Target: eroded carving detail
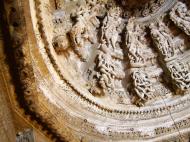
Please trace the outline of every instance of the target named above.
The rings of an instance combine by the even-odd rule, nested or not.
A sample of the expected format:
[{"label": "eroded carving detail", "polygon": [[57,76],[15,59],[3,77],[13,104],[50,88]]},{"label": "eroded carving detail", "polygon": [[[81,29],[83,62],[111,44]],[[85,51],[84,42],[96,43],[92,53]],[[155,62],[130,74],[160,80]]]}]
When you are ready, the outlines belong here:
[{"label": "eroded carving detail", "polygon": [[69,40],[68,42],[68,37],[64,35],[60,35],[55,37],[54,36],[52,43],[53,41],[53,46],[57,54],[59,54],[59,55],[64,53],[69,49],[70,45]]},{"label": "eroded carving detail", "polygon": [[187,8],[186,4],[182,3],[183,2],[178,2],[171,11],[170,13],[170,17],[173,22],[179,27],[188,35],[190,35],[190,12]]},{"label": "eroded carving detail", "polygon": [[[121,80],[124,78],[124,74],[116,68],[117,64],[115,62],[113,58],[117,58],[118,57],[116,51],[121,50],[120,48],[120,44],[119,43],[121,38],[119,34],[122,32],[122,26],[123,20],[120,16],[121,12],[121,8],[115,7],[117,8],[111,8],[106,14],[102,22],[102,24],[100,30],[100,36],[99,41],[100,43],[97,49],[98,52],[95,61],[96,65],[95,66],[95,72],[96,72],[93,78],[94,78],[93,86],[95,86],[90,89],[91,94],[93,92],[100,92],[97,94],[101,94],[102,91],[98,89],[102,89],[104,93],[103,94],[115,94],[115,80]],[[119,59],[122,60],[122,57]]]},{"label": "eroded carving detail", "polygon": [[165,25],[160,21],[157,24],[157,25],[153,23],[150,25],[151,31],[151,35],[153,39],[153,41],[157,49],[161,56],[165,58],[166,61],[172,59],[170,58],[174,58],[175,54],[174,46],[175,46],[173,41],[172,36],[169,32]]},{"label": "eroded carving detail", "polygon": [[140,39],[142,35],[142,30],[139,25],[134,23],[132,18],[131,21],[130,19],[127,26],[126,43],[128,51],[128,55],[130,62],[131,66],[138,67],[140,67],[144,65],[145,60],[142,54],[142,49],[143,51],[144,46],[141,42]]},{"label": "eroded carving detail", "polygon": [[103,42],[105,40],[108,46],[108,48],[110,48],[114,50],[116,49],[116,45],[118,41],[119,35],[119,34],[121,31],[120,27],[119,29],[121,22],[122,24],[122,18],[120,17],[121,11],[118,7],[116,8],[110,9],[107,13],[107,14],[104,19],[103,22],[103,24],[101,28],[101,42]]},{"label": "eroded carving detail", "polygon": [[153,98],[154,92],[154,88],[153,90],[152,83],[150,81],[149,77],[147,76],[149,75],[142,71],[134,71],[131,75],[133,81],[133,85],[135,94],[139,97],[139,99],[136,103],[139,105],[142,105],[142,101],[145,102],[149,99]]},{"label": "eroded carving detail", "polygon": [[143,11],[142,12],[143,17],[144,16],[148,16],[150,13],[154,13],[158,10],[160,6],[162,6],[165,1],[166,0],[161,0],[157,1],[155,0],[151,0],[151,1],[145,4],[145,7]]},{"label": "eroded carving detail", "polygon": [[98,81],[100,86],[101,86],[103,90],[106,90],[110,88],[113,92],[114,86],[114,80],[116,73],[115,75],[114,68],[111,57],[108,51],[108,53],[99,52],[101,53],[97,56],[97,65],[96,67],[98,71],[97,74]]},{"label": "eroded carving detail", "polygon": [[84,54],[82,48],[85,48],[85,42],[90,42],[91,44],[96,43],[96,39],[94,35],[96,35],[97,34],[96,29],[97,28],[99,27],[100,23],[96,16],[97,16],[97,7],[81,7],[77,13],[76,20],[77,21],[72,28],[69,34],[72,42],[73,47],[75,51],[82,60],[85,61],[87,60],[87,58]]},{"label": "eroded carving detail", "polygon": [[176,62],[170,65],[169,64],[169,68],[168,66],[171,76],[172,82],[175,86],[173,87],[176,87],[181,90],[184,91],[190,88],[190,73],[187,65],[183,63],[178,61],[178,63],[176,60]]},{"label": "eroded carving detail", "polygon": [[[98,46],[98,53],[95,67],[97,68],[97,72],[95,73],[97,77],[98,83],[100,87],[105,89],[112,88],[117,88],[115,84],[116,79],[120,80],[125,77],[120,77],[116,71],[116,67],[114,66],[115,62],[112,58],[114,49],[118,48],[119,32],[116,25],[112,25],[114,30],[109,33],[114,33],[115,37],[114,37],[106,31],[112,30],[104,27],[109,27],[111,23],[107,25],[105,23],[102,29],[103,37],[100,41],[101,46]],[[182,108],[183,104],[182,101],[176,104],[172,104],[167,106],[157,107],[157,105],[154,109],[126,110],[120,110],[120,108],[112,109],[101,104],[95,100],[91,100],[80,92],[75,91],[79,94],[75,96],[71,92],[67,93],[76,101],[80,100],[90,110],[93,106],[93,112],[101,114],[105,116],[110,116],[110,117],[127,119],[138,120],[150,118],[153,118],[157,116],[165,115],[168,113],[168,109],[171,109],[172,111],[180,110],[177,108]],[[154,92],[154,89],[152,87],[152,80],[147,76],[147,72],[142,72],[140,71],[132,73],[132,78],[134,86],[134,91],[137,97],[139,97],[142,101],[146,101],[154,96],[149,92]],[[141,67],[141,62],[143,65],[148,55],[142,55],[141,47],[144,48],[144,43],[140,39],[140,35],[131,34],[130,40],[128,41],[133,41],[131,46],[129,46],[129,56],[132,64],[134,62],[140,65],[135,67]],[[141,138],[146,137],[148,138],[152,136],[150,135],[141,134],[141,131],[137,130],[131,130],[130,132],[126,132],[122,133],[118,132],[114,135],[123,135],[128,136],[131,138]],[[59,53],[67,49],[60,43],[63,43],[62,38],[55,38],[54,47],[58,54]],[[92,44],[87,35],[86,39],[82,32],[86,30],[81,30],[81,34],[79,31],[79,40],[85,41],[85,42],[81,42],[82,48],[85,47],[85,43],[87,41]],[[75,88],[67,79],[66,81],[69,89],[72,92]],[[92,127],[94,126],[89,126],[88,130],[89,128],[94,133],[99,133]],[[68,120],[71,124],[75,119],[71,120],[68,115]],[[56,49],[56,44],[57,40],[60,48]],[[166,49],[163,49],[166,53],[171,52]],[[55,67],[59,68],[54,61]],[[131,37],[133,36],[137,37],[137,41],[136,39]],[[172,75],[175,76],[179,76],[183,73],[180,72],[180,75]],[[139,33],[138,28],[137,28],[136,33]],[[188,104],[188,100],[185,100],[186,104]],[[105,21],[110,18],[106,17]],[[125,70],[127,75],[128,71],[129,70]],[[76,44],[80,45],[80,41],[78,44],[76,41]],[[80,51],[82,55],[84,51]],[[161,56],[164,52],[160,52]],[[124,83],[123,88],[126,87]],[[30,88],[29,85],[25,87]],[[76,126],[78,122],[75,121]],[[167,48],[170,44],[166,45]],[[165,133],[168,133],[166,129]],[[115,19],[120,18],[119,16]],[[49,48],[46,43],[47,48]],[[87,56],[81,55],[82,56],[86,57]],[[62,22],[58,21],[57,23]],[[24,76],[24,72],[22,76]],[[168,129],[170,130],[170,126]],[[151,68],[150,70],[154,69]]]}]

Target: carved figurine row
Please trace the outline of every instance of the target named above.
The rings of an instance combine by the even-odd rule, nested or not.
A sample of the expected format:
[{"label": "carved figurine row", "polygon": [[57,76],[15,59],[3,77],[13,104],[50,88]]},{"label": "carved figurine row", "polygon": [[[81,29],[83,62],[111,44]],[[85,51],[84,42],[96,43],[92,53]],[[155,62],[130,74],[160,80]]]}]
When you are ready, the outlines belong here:
[{"label": "carved figurine row", "polygon": [[145,59],[145,55],[143,55],[143,50],[146,50],[143,37],[144,32],[140,26],[139,24],[135,23],[136,22],[132,19],[130,19],[126,28],[127,31],[126,36],[126,43],[127,55],[130,63],[131,69],[131,73],[132,87],[131,85],[132,90],[132,94],[136,96],[135,102],[133,102],[137,105],[141,106],[149,100],[153,98],[154,96],[154,91],[152,83],[150,78],[146,72],[144,71]]},{"label": "carved figurine row", "polygon": [[[86,57],[81,49],[85,47],[85,43],[88,42],[92,44],[98,43],[98,39],[100,44],[97,48],[99,54],[97,55],[95,63],[95,70],[96,72],[95,77],[98,85],[103,91],[111,89],[113,91],[115,87],[115,79],[119,76],[116,70],[112,56],[113,52],[117,49],[118,42],[121,31],[120,26],[124,20],[120,16],[121,12],[119,8],[115,8],[108,10],[101,24],[97,17],[98,13],[97,7],[90,7],[93,9],[89,9],[83,6],[78,12],[76,17],[76,21],[69,33],[73,49],[83,61],[86,61]],[[154,97],[154,90],[152,86],[151,80],[146,73],[142,71],[146,62],[145,55],[143,55],[143,50],[145,49],[145,45],[142,40],[142,36],[144,32],[139,25],[140,24],[135,24],[133,19],[130,19],[126,27],[126,46],[128,59],[130,64],[132,68],[140,68],[140,70],[132,72],[131,76],[133,85],[133,91],[139,99],[139,103],[144,102]],[[155,46],[161,58],[165,63],[176,58],[176,54],[174,42],[173,38],[166,26],[161,22],[150,24],[151,37],[152,37]],[[177,87],[183,90],[189,88],[189,70],[185,68],[185,66],[175,64],[167,68],[170,70],[170,76],[175,83]],[[183,29],[188,30],[188,19],[189,13],[184,5],[180,1],[174,8],[170,14],[170,15],[173,20],[178,20],[177,24],[184,25]],[[98,33],[97,29],[100,29],[100,39],[94,37]],[[101,91],[98,92],[101,93]]]},{"label": "carved figurine row", "polygon": [[98,48],[98,54],[96,58],[96,67],[95,65],[96,73],[97,83],[103,91],[105,93],[107,90],[109,93],[113,93],[115,88],[115,81],[116,77],[118,79],[124,78],[123,75],[119,74],[116,70],[115,64],[113,59],[112,56],[114,51],[117,47],[115,46],[117,45],[120,31],[120,28],[119,28],[122,21],[122,20],[120,17],[120,9],[118,8],[111,8],[106,14],[102,23],[101,29],[100,44]]},{"label": "carved figurine row", "polygon": [[[122,30],[120,26],[123,21],[124,20],[120,17],[121,13],[121,9],[118,7],[114,8],[110,8],[106,13],[101,25],[99,19],[97,18],[98,16],[102,17],[98,14],[99,9],[98,5],[90,9],[86,8],[86,7],[79,11],[77,15],[76,20],[77,21],[72,28],[69,34],[72,42],[72,45],[77,54],[85,61],[86,60],[84,55],[84,52],[82,52],[82,48],[84,48],[86,42],[90,42],[91,44],[95,44],[99,41],[100,43],[105,42],[110,49],[114,51],[117,47],[118,46],[119,34],[120,34]],[[98,35],[100,32],[100,38]]]},{"label": "carved figurine row", "polygon": [[[179,93],[182,91],[184,91],[190,88],[190,73],[187,65],[184,63],[177,61],[178,58],[176,54],[174,42],[173,38],[168,29],[160,20],[157,24],[153,23],[150,26],[151,32],[151,36],[156,47],[161,56],[165,58],[158,58],[164,63],[163,66],[169,73],[168,76],[169,74],[170,81],[171,81],[173,85],[175,90]],[[173,61],[171,64],[168,62]],[[171,65],[168,65],[169,64]]]}]

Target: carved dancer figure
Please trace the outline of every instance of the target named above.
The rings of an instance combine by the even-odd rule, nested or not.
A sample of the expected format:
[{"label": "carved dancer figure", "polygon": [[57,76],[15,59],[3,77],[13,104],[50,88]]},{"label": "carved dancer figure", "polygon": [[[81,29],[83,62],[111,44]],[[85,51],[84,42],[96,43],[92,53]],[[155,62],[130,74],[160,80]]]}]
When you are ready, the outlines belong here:
[{"label": "carved dancer figure", "polygon": [[122,21],[122,19],[120,17],[120,10],[119,8],[116,8],[112,9],[108,12],[103,21],[103,25],[101,29],[101,41],[106,40],[107,43],[109,48],[112,47],[114,49],[116,49],[116,44],[118,40],[119,34],[119,27]]},{"label": "carved dancer figure", "polygon": [[152,85],[149,78],[148,79],[148,75],[146,73],[139,71],[134,71],[131,76],[132,77],[134,90],[136,94],[141,100],[146,101],[150,98],[154,97],[153,96],[153,93],[154,91],[152,87]]},{"label": "carved dancer figure", "polygon": [[85,60],[83,56],[82,51],[79,50],[84,47],[85,41],[89,41],[90,43],[94,43],[96,42],[94,36],[96,28],[99,27],[100,23],[98,19],[96,17],[96,10],[95,8],[90,10],[91,9],[83,8],[83,6],[77,14],[76,18],[76,22],[77,21],[69,33],[74,49],[79,55],[79,56]]},{"label": "carved dancer figure", "polygon": [[[94,74],[93,75],[92,80],[93,80],[90,91],[92,93],[93,91],[95,95],[96,94],[101,95],[102,93],[105,94],[105,93],[111,95],[115,93],[115,79],[120,80],[121,80],[125,77],[125,73],[121,72],[120,70],[121,70],[119,66],[116,66],[119,64],[116,64],[113,60],[112,56],[113,52],[109,47],[108,49],[107,43],[104,39],[100,45],[99,44],[98,51],[99,51],[97,56],[96,57],[95,62],[96,64],[95,69],[96,73]],[[97,92],[99,93],[96,93]]]},{"label": "carved dancer figure", "polygon": [[128,56],[130,60],[131,64],[136,64],[138,63],[142,65],[144,63],[144,59],[142,55],[141,48],[145,47],[144,46],[141,42],[140,40],[141,30],[139,26],[140,25],[135,25],[134,22],[129,21],[128,25],[127,26],[126,44],[128,49]]},{"label": "carved dancer figure", "polygon": [[118,41],[120,31],[120,24],[122,23],[122,19],[120,17],[120,9],[118,8],[112,8],[114,9],[110,9],[103,21],[101,29],[100,46],[99,45],[98,49],[100,52],[96,59],[96,65],[97,75],[96,73],[97,81],[98,86],[100,86],[104,93],[105,90],[109,92],[107,93],[113,93],[114,87],[115,87],[114,80],[117,76],[117,79],[121,79],[124,75],[120,73],[120,74],[116,76],[117,72],[116,74],[115,66],[112,60],[113,50],[116,49],[116,45]]},{"label": "carved dancer figure", "polygon": [[184,30],[184,32],[188,35],[190,35],[190,10],[187,9],[187,7],[184,3],[180,2],[178,2],[171,11],[170,13],[170,17],[173,22],[183,30]]},{"label": "carved dancer figure", "polygon": [[150,26],[151,30],[151,35],[154,43],[161,54],[166,59],[170,59],[168,58],[174,57],[175,53],[174,48],[173,39],[169,33],[169,32],[163,23],[159,22],[157,26],[156,25],[152,23]]},{"label": "carved dancer figure", "polygon": [[97,67],[96,65],[97,71],[98,69],[97,75],[99,82],[100,86],[104,89],[110,88],[114,88],[114,79],[116,75],[114,71],[114,66],[112,65],[113,63],[111,62],[111,58],[110,54],[106,54],[102,52],[100,52],[100,53],[97,57]]},{"label": "carved dancer figure", "polygon": [[188,70],[188,66],[183,63],[179,62],[177,62],[169,66],[169,70],[171,75],[171,77],[176,86],[183,91],[189,88],[190,88],[190,72]]}]

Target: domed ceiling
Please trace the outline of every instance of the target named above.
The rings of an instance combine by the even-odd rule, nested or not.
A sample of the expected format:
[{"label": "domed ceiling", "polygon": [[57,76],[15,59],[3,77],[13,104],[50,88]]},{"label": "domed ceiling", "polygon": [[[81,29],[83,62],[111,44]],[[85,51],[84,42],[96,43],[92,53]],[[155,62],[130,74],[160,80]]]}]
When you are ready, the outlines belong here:
[{"label": "domed ceiling", "polygon": [[20,89],[23,93],[19,94],[17,98],[21,103],[27,114],[31,116],[33,121],[44,127],[41,129],[49,133],[55,141],[87,141],[91,142],[108,141],[157,141],[172,140],[174,138],[183,140],[183,135],[189,133],[190,119],[190,94],[189,90],[190,86],[190,11],[189,1],[171,0],[85,0],[28,0],[20,2],[15,1],[6,2],[8,22],[12,39],[13,50],[20,82]]}]

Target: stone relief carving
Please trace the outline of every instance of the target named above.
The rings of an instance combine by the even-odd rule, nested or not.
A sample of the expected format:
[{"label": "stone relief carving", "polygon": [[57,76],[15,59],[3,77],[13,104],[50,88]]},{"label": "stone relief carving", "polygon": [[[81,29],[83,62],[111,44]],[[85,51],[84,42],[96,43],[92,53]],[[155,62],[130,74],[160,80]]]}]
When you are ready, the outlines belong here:
[{"label": "stone relief carving", "polygon": [[171,11],[170,13],[170,17],[173,22],[180,28],[188,35],[190,35],[190,12],[185,4],[181,2],[177,2],[177,3]]},{"label": "stone relief carving", "polygon": [[53,18],[52,16],[53,20],[52,18],[53,23],[52,23],[54,28],[53,29],[52,45],[58,55],[65,54],[68,49],[69,51],[70,43],[69,38],[67,34],[68,33],[63,33],[65,32],[63,26],[65,24],[66,18],[66,13],[61,9],[59,9],[53,12]]},{"label": "stone relief carving", "polygon": [[142,30],[141,31],[140,27],[137,23],[135,26],[135,23],[131,20],[133,19],[129,20],[127,27],[126,41],[126,45],[128,50],[128,54],[127,52],[131,65],[132,66],[143,66],[143,65],[145,61],[145,59],[144,59],[142,54],[142,50],[144,46],[141,42],[140,39],[142,35],[141,36]]},{"label": "stone relief carving", "polygon": [[98,52],[95,61],[96,65],[95,66],[95,72],[96,72],[94,76],[95,77],[94,82],[92,86],[93,86],[90,90],[90,92],[97,92],[99,91],[98,87],[99,88],[103,90],[99,92],[104,92],[104,94],[114,94],[115,90],[115,80],[122,80],[124,77],[124,73],[116,69],[116,64],[113,58],[118,54],[114,53],[120,48],[119,42],[120,38],[120,35],[118,35],[122,32],[122,28],[121,24],[123,19],[120,16],[121,12],[121,8],[115,7],[117,8],[111,8],[105,15],[102,21],[101,27],[100,28],[100,32],[99,45],[97,48]]},{"label": "stone relief carving", "polygon": [[101,28],[101,42],[105,40],[108,46],[108,48],[110,48],[114,50],[116,49],[116,45],[119,37],[119,33],[121,32],[119,28],[120,28],[120,24],[122,23],[122,18],[120,16],[121,12],[121,8],[120,10],[117,6],[117,8],[113,8],[108,11],[103,21],[103,24]]},{"label": "stone relief carving", "polygon": [[[128,19],[123,17],[123,9],[117,6],[113,8],[112,7],[107,9],[102,13],[100,12],[103,5],[98,5],[96,0],[95,5],[93,2],[87,3],[87,6],[80,6],[76,12],[77,13],[74,17],[75,21],[69,32],[71,43],[75,53],[78,55],[82,62],[86,61],[86,64],[93,64],[87,71],[88,76],[87,78],[90,82],[90,87],[89,91],[93,94],[108,94],[117,88],[118,84],[118,80],[121,81],[126,81],[125,75],[127,71],[122,73],[116,69],[123,68],[124,58],[119,55],[120,58],[116,57],[118,49],[123,53],[122,48],[122,40],[124,35],[126,40],[125,46],[126,54],[129,60],[130,68],[142,68],[142,70],[150,64],[153,65],[158,63],[154,61],[157,55],[154,55],[155,53],[149,50],[150,47],[145,40],[146,33],[145,26],[141,25],[132,18]],[[172,35],[162,21],[158,21],[157,23],[153,23],[149,26],[151,30],[151,37],[155,45],[160,56],[163,57],[165,62],[176,58],[174,41]],[[69,47],[62,44],[67,44],[67,42],[63,42],[63,37],[58,36],[54,38],[54,42],[53,46],[58,54],[63,52]],[[136,93],[139,98],[145,102],[148,100],[145,94],[145,98],[138,93]],[[122,34],[123,30],[123,25],[127,26],[126,27],[126,35]],[[91,53],[89,52],[91,49],[94,54],[94,59],[90,59]],[[121,64],[117,66],[115,59],[119,59]],[[164,1],[161,1],[160,4],[164,4]],[[159,75],[156,75],[159,79]],[[108,93],[104,92],[108,91]],[[151,96],[150,94],[147,96]]]},{"label": "stone relief carving", "polygon": [[[109,11],[111,14],[107,14],[104,18],[97,19],[96,15],[92,19],[98,21],[95,27],[90,21],[92,13],[88,10],[84,10],[83,12],[79,13],[77,21],[72,28],[70,32],[71,42],[74,46],[73,47],[77,53],[84,61],[87,57],[83,54],[88,50],[79,50],[86,46],[86,42],[92,44],[97,43],[101,46],[97,46],[98,54],[94,57],[96,57],[95,68],[98,70],[92,70],[95,75],[97,83],[100,88],[97,89],[98,94],[102,94],[102,90],[112,89],[111,92],[115,92],[113,90],[117,89],[117,85],[120,84],[115,80],[120,81],[123,79],[127,82],[122,84],[122,89],[125,89],[128,84],[132,83],[133,89],[134,94],[130,95],[135,95],[140,99],[136,101],[136,104],[141,105],[141,106],[150,99],[154,98],[154,85],[160,89],[157,84],[159,81],[153,83],[148,71],[143,71],[146,69],[155,70],[151,66],[145,67],[147,68],[141,66],[145,63],[145,58],[149,55],[143,55],[142,50],[146,45],[146,43],[142,41],[141,37],[143,33],[141,30],[141,23],[136,24],[128,22],[127,31],[127,42],[126,46],[128,50],[126,53],[129,57],[129,59],[120,59],[121,65],[115,66],[116,61],[113,58],[114,51],[119,47],[118,42],[123,35],[120,35],[120,31],[119,26],[121,22],[120,19],[121,17],[116,14],[112,14],[111,10]],[[98,113],[112,118],[125,119],[123,120],[130,119],[140,120],[143,119],[151,118],[162,116],[168,114],[169,109],[177,111],[179,107],[184,105],[181,101],[177,105],[175,104],[170,105],[156,108],[158,104],[155,104],[155,109],[148,108],[147,110],[143,107],[136,110],[127,110],[120,103],[121,107],[116,104],[112,105],[117,109],[108,108],[102,103],[101,105],[96,99],[88,98],[88,94],[83,95],[83,92],[76,89],[80,84],[76,85],[76,88],[68,78],[66,78],[64,83],[67,84],[69,89],[76,93],[76,94],[69,92],[67,97],[73,97],[77,102],[81,96],[80,102],[81,101],[86,105],[85,108],[92,109],[92,113]],[[158,49],[160,55],[161,55],[168,59],[175,57],[175,51],[170,47],[173,47],[172,38],[168,31],[162,26],[155,26],[155,29],[151,28],[153,40],[154,40]],[[172,78],[179,88],[185,89],[185,90],[189,88],[189,69],[180,64],[181,65],[172,65],[170,71],[171,69],[171,76]],[[131,132],[122,133],[118,132],[112,136],[119,135],[123,135],[128,136],[131,138],[148,138],[153,136],[151,135],[142,134],[142,130],[139,131],[132,128]],[[53,45],[55,49],[58,54],[67,50],[62,36],[53,38]],[[127,80],[126,77],[129,73],[131,68],[140,68],[140,70],[136,71],[131,74],[131,78],[132,82]],[[163,130],[166,134],[171,131],[176,131],[173,126]],[[96,30],[100,30],[102,34],[99,41],[93,37],[100,36],[96,34]],[[77,64],[82,66],[86,63],[82,63],[75,58],[71,56]],[[124,75],[117,72],[116,69],[120,70],[119,67],[123,67]],[[128,62],[132,65],[137,64],[134,66],[129,66],[125,67]],[[186,104],[188,107],[188,100],[183,99]],[[54,63],[57,68],[61,66],[56,65],[56,60],[52,63]],[[91,130],[95,133],[94,129],[91,125]],[[62,23],[59,19],[56,23]],[[130,104],[129,103],[129,107],[133,106],[134,108],[136,107]],[[155,63],[155,66],[159,66],[159,64]],[[62,73],[59,69],[58,74]],[[162,133],[162,129],[161,130],[157,133]],[[102,21],[102,28],[100,28],[101,23]],[[173,99],[170,95],[169,99]],[[69,122],[72,123],[75,119]],[[92,56],[94,54],[97,52],[93,52]],[[63,74],[61,79],[63,80]],[[77,74],[76,76],[77,80],[78,78]],[[29,89],[29,86],[25,87]],[[105,102],[107,101],[105,96]],[[157,129],[155,128],[152,132]],[[71,33],[73,31],[73,36]],[[70,62],[71,64],[74,62]],[[123,109],[119,108],[123,107]],[[71,120],[70,118],[67,119]]]},{"label": "stone relief carving", "polygon": [[143,11],[142,12],[143,17],[144,16],[148,16],[150,13],[154,13],[158,10],[160,6],[162,6],[165,1],[166,0],[161,0],[157,1],[155,0],[151,0],[151,1],[145,4],[145,7]]},{"label": "stone relief carving", "polygon": [[53,41],[53,46],[57,54],[60,54],[58,55],[65,53],[68,49],[70,45],[69,40],[68,42],[68,37],[64,35],[58,35],[60,36],[56,36],[54,37],[52,43]]},{"label": "stone relief carving", "polygon": [[[112,57],[112,53],[111,49],[107,47],[105,40],[102,44],[100,44],[99,50],[95,60],[96,65],[95,66],[95,73],[93,75],[96,83],[95,84],[97,83],[97,86],[99,86],[106,95],[105,91],[109,91],[109,92],[113,93],[115,89],[115,80],[122,80],[124,78],[124,74],[120,71],[116,69],[117,67]],[[92,90],[96,88],[97,90],[97,88],[98,87],[92,88],[91,92],[92,92],[94,91]],[[96,91],[94,90],[96,92],[98,91]]]},{"label": "stone relief carving", "polygon": [[182,91],[184,91],[190,88],[190,74],[187,64],[177,61],[176,62],[170,65],[169,64],[169,68],[168,66],[171,76],[172,82],[176,87]]},{"label": "stone relief carving", "polygon": [[151,30],[151,35],[153,39],[153,41],[161,56],[162,56],[166,59],[164,60],[170,60],[168,59],[174,58],[175,54],[175,49],[174,51],[175,47],[173,46],[175,46],[173,41],[172,36],[169,32],[165,25],[160,21],[156,24],[152,23],[150,26]]},{"label": "stone relief carving", "polygon": [[114,68],[111,57],[109,53],[105,53],[101,52],[100,53],[97,57],[97,65],[96,67],[99,72],[97,72],[97,77],[99,81],[100,86],[104,89],[109,88],[114,88],[114,80],[116,73],[115,75]]},{"label": "stone relief carving", "polygon": [[142,105],[142,101],[145,102],[149,99],[153,98],[154,92],[154,88],[153,90],[152,84],[148,76],[148,74],[142,71],[134,71],[131,75],[132,80],[133,84],[133,89],[135,93],[139,98],[139,99],[136,103],[140,105]]},{"label": "stone relief carving", "polygon": [[[92,94],[107,94],[115,92],[121,92],[125,95],[129,93],[124,91],[127,88],[128,84],[122,83],[128,81],[128,76],[130,68],[139,68],[143,70],[146,68],[153,68],[149,65],[159,66],[155,60],[157,56],[155,53],[149,50],[150,47],[145,40],[146,32],[146,26],[140,24],[132,17],[128,19],[124,13],[128,10],[118,5],[113,6],[101,4],[97,1],[88,1],[85,5],[81,5],[70,15],[72,24],[68,33],[70,37],[70,41],[63,35],[55,36],[53,39],[53,46],[57,54],[61,55],[64,52],[69,48],[71,44],[75,53],[76,53],[83,63],[76,61],[77,66],[85,66],[86,63],[88,67],[84,67],[88,77],[85,77],[91,86],[89,90]],[[150,24],[151,36],[159,54],[164,58],[166,62],[174,58],[175,56],[175,48],[172,36],[166,26],[165,26],[160,19],[156,24],[154,23]],[[55,10],[53,22],[56,24],[61,25],[66,14],[64,10]],[[164,0],[160,1],[150,1],[149,6],[151,14],[160,5],[164,4]],[[148,101],[151,95],[139,94],[136,90],[136,95],[145,102]],[[130,63],[129,71],[124,64]],[[124,46],[122,46],[124,37],[125,37],[126,42]],[[119,85],[123,90],[121,91],[116,89]],[[159,80],[159,74],[155,74],[157,80]],[[124,27],[126,27],[126,33],[124,34]],[[127,58],[120,56],[126,54]],[[118,50],[120,51],[119,56],[115,56],[118,54]],[[148,73],[145,70],[144,75]],[[75,59],[71,54],[71,58]],[[167,89],[162,86],[161,88]],[[108,91],[108,93],[104,92]]]},{"label": "stone relief carving", "polygon": [[128,16],[143,17],[145,17],[157,12],[159,8],[163,6],[166,1],[167,0],[142,0],[140,6],[137,0],[122,0],[121,3],[124,7]]},{"label": "stone relief carving", "polygon": [[87,41],[93,44],[94,43],[96,42],[96,38],[93,36],[96,35],[96,28],[98,28],[100,24],[100,23],[96,16],[97,16],[97,7],[91,7],[93,8],[85,7],[81,7],[77,13],[76,18],[76,22],[69,33],[72,43],[72,45],[74,49],[78,55],[83,61],[87,60],[87,56],[86,58],[83,52],[81,49],[82,48],[84,48],[85,44]]}]

